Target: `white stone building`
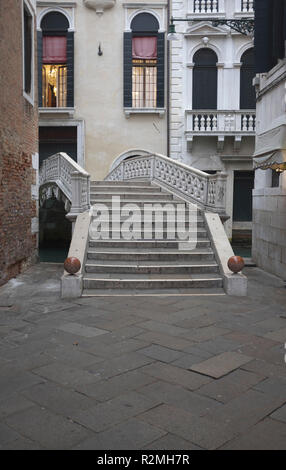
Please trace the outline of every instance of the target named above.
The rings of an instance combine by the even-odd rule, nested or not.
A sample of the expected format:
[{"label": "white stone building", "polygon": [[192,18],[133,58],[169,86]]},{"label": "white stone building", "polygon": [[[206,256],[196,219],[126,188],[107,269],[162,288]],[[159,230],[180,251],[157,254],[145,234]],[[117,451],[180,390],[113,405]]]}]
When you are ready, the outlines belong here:
[{"label": "white stone building", "polygon": [[252,257],[258,266],[286,280],[286,149],[286,60],[285,39],[286,35],[284,19],[286,15],[285,2],[277,2],[274,8],[271,0],[264,0],[257,3],[256,16],[256,29],[255,38],[257,69],[259,73],[255,79],[257,95],[257,131],[254,157],[255,179],[255,188],[253,192],[253,240]]},{"label": "white stone building", "polygon": [[[233,228],[240,230],[252,230],[252,190],[254,182],[254,174],[252,165],[255,137],[255,94],[252,85],[252,79],[255,73],[254,68],[253,42],[252,37],[244,35],[224,25],[214,26],[209,19],[242,19],[246,17],[254,17],[252,1],[230,0],[172,0],[171,11],[179,40],[171,41],[170,114],[170,157],[204,171],[222,171],[227,173],[227,213],[230,217],[225,226],[229,237],[232,237]],[[189,21],[176,21],[176,19],[189,19]]]},{"label": "white stone building", "polygon": [[166,154],[167,149],[166,88],[166,56],[167,0],[147,0],[143,2],[136,0],[37,0],[38,57],[39,93],[40,163],[50,155],[60,151],[66,152],[80,165],[90,173],[92,179],[100,180],[106,176],[114,160],[129,155],[139,154],[150,151]]}]

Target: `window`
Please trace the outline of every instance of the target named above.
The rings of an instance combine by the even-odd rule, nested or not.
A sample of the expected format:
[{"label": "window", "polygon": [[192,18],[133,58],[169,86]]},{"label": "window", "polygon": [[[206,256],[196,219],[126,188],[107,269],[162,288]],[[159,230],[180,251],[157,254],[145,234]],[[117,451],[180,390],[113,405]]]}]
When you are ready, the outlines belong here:
[{"label": "window", "polygon": [[41,77],[39,85],[39,96],[40,106],[45,107],[73,107],[74,67],[73,59],[74,43],[74,39],[73,32],[68,32],[69,27],[69,23],[67,19],[62,13],[56,12],[51,12],[44,16],[41,23],[42,32],[38,34],[38,49],[39,77]]},{"label": "window", "polygon": [[157,107],[157,37],[151,36],[149,37],[133,37],[132,44],[132,107]]},{"label": "window", "polygon": [[31,99],[33,91],[33,82],[32,84],[33,76],[33,18],[26,4],[24,4],[23,11],[23,89],[26,97]]},{"label": "window", "polygon": [[208,48],[202,48],[194,54],[193,63],[194,61],[193,78],[193,109],[198,110],[209,109],[207,110],[217,109],[217,64],[218,60],[215,52]]},{"label": "window", "polygon": [[164,33],[158,33],[159,28],[159,24],[156,18],[149,13],[139,13],[133,20],[131,24],[132,33],[124,33],[124,106],[132,108],[160,108],[164,106]]},{"label": "window", "polygon": [[240,109],[256,109],[256,100],[255,91],[254,87],[252,83],[254,76],[255,78],[254,52],[253,48],[249,49],[242,55],[241,60],[242,64],[240,74]]}]

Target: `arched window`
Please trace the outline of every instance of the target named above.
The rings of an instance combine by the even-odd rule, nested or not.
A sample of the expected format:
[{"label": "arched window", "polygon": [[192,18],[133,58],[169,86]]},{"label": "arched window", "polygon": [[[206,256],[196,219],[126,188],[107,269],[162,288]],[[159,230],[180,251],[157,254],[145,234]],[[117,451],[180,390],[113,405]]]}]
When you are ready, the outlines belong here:
[{"label": "arched window", "polygon": [[255,109],[256,105],[256,99],[254,86],[252,84],[253,79],[255,76],[254,50],[253,48],[249,49],[242,55],[241,60],[242,64],[240,74],[240,109]]},{"label": "arched window", "polygon": [[193,109],[217,109],[217,64],[218,60],[215,52],[208,48],[202,48],[195,53],[193,60],[194,64],[193,75]]},{"label": "arched window", "polygon": [[131,21],[131,33],[124,33],[124,106],[138,108],[155,108],[164,106],[164,33],[159,33],[159,24],[155,16],[149,13],[140,13]]},{"label": "arched window", "polygon": [[41,26],[42,32],[38,32],[38,55],[39,77],[39,106],[46,107],[72,107],[74,103],[73,95],[74,79],[73,81],[74,71],[74,39],[73,32],[69,32],[69,22],[64,14],[56,11],[45,14],[41,22]]}]

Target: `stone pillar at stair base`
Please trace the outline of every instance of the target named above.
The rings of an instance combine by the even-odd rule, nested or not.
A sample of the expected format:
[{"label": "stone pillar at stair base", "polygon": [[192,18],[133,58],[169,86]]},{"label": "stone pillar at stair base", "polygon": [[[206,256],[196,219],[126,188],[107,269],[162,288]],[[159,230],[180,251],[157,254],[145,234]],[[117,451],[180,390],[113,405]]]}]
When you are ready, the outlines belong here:
[{"label": "stone pillar at stair base", "polygon": [[83,288],[83,275],[81,274],[69,275],[71,274],[64,274],[61,278],[61,298],[66,299],[78,298],[81,297]]},{"label": "stone pillar at stair base", "polygon": [[224,276],[223,283],[225,291],[228,295],[233,296],[247,296],[247,277],[244,275],[239,273],[237,274],[225,274]]}]

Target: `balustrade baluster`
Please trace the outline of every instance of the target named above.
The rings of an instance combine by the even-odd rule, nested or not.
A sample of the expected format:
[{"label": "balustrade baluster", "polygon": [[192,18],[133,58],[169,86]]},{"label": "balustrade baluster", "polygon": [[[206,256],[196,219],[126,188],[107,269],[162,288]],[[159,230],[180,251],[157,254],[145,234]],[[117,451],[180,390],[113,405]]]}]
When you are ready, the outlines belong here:
[{"label": "balustrade baluster", "polygon": [[249,131],[253,131],[254,130],[253,126],[254,128],[253,123],[254,125],[254,120],[252,115],[250,115],[248,125],[248,129]]},{"label": "balustrade baluster", "polygon": [[200,11],[200,0],[195,0],[194,3],[194,12],[196,13]]},{"label": "balustrade baluster", "polygon": [[242,12],[247,12],[248,10],[248,0],[242,0]]},{"label": "balustrade baluster", "polygon": [[194,118],[194,131],[199,131],[199,119],[198,115],[195,115]]},{"label": "balustrade baluster", "polygon": [[200,130],[205,130],[205,119],[204,115],[201,116],[200,125]]},{"label": "balustrade baluster", "polygon": [[212,10],[211,6],[212,8],[212,2],[211,0],[207,0],[206,5],[206,11],[207,13],[211,13]]},{"label": "balustrade baluster", "polygon": [[213,116],[212,123],[212,129],[214,132],[217,131],[217,117],[215,116]]},{"label": "balustrade baluster", "polygon": [[242,120],[242,131],[247,131],[248,129],[248,120],[247,115],[243,115]]},{"label": "balustrade baluster", "polygon": [[211,119],[210,115],[208,115],[206,121],[206,131],[209,132],[211,131]]}]

